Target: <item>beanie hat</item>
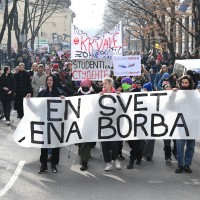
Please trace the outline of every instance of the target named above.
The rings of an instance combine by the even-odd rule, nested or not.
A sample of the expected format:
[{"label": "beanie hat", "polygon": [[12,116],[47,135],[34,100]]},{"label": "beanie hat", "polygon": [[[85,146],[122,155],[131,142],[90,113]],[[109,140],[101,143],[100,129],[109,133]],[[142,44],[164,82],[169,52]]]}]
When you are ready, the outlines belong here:
[{"label": "beanie hat", "polygon": [[91,87],[91,81],[88,79],[83,79],[82,81],[81,79],[80,86],[83,87]]},{"label": "beanie hat", "polygon": [[132,79],[130,77],[126,77],[122,79],[121,82],[122,84],[125,83],[132,85],[133,83]]},{"label": "beanie hat", "polygon": [[143,88],[144,88],[148,91],[152,91],[152,84],[153,83],[149,82],[145,84],[144,83]]},{"label": "beanie hat", "polygon": [[164,73],[163,76],[164,79],[170,78],[168,77],[170,76],[169,73]]},{"label": "beanie hat", "polygon": [[52,70],[55,71],[59,70],[59,65],[60,64],[56,63],[54,64],[53,65]]},{"label": "beanie hat", "polygon": [[165,85],[169,85],[170,84],[169,81],[163,81],[162,86],[163,88]]}]

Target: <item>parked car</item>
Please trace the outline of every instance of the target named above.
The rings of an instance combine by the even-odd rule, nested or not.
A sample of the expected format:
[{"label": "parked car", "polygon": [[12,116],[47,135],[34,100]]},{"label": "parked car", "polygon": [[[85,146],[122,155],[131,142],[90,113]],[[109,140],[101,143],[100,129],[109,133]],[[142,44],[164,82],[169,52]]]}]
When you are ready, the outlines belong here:
[{"label": "parked car", "polygon": [[173,72],[177,74],[179,78],[180,77],[183,76],[186,72],[187,70],[191,70],[197,72],[195,73],[200,73],[200,59],[187,59],[185,60],[176,60],[174,66]]}]

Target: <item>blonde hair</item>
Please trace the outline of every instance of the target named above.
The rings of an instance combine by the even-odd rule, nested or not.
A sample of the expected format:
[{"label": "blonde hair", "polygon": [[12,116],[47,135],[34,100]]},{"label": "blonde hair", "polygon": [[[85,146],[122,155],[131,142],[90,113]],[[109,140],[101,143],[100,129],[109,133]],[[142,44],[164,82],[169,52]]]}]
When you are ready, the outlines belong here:
[{"label": "blonde hair", "polygon": [[26,65],[22,62],[21,63],[20,61],[19,66],[23,65],[24,66]]},{"label": "blonde hair", "polygon": [[109,77],[105,77],[103,80],[103,82],[106,81],[108,82],[113,86],[114,83],[113,78]]}]

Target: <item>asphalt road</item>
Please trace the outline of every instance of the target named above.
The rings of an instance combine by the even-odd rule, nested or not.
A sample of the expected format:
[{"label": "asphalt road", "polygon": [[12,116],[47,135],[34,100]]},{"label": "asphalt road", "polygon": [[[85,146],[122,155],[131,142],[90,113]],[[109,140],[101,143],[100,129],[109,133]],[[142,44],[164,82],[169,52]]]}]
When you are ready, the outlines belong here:
[{"label": "asphalt road", "polygon": [[85,200],[119,200],[124,199],[144,200],[148,199],[161,200],[200,200],[200,142],[197,140],[195,153],[192,166],[193,174],[187,174],[186,173],[178,174],[174,173],[177,163],[173,157],[172,165],[166,165],[164,160],[163,141],[156,141],[153,162],[148,162],[143,160],[141,165],[135,165],[134,169],[128,170],[125,167],[129,159],[129,148],[125,142],[123,152],[126,160],[121,162],[122,170],[113,170],[109,172],[104,171],[105,166],[99,144],[91,152],[92,157],[89,162],[87,172],[80,171],[79,158],[77,154],[78,149],[75,145],[71,145],[71,150],[69,154],[70,147],[65,147],[61,148],[60,162],[58,166],[58,174],[53,174],[50,170],[44,174],[38,174],[37,170],[40,165],[39,159],[40,149],[34,148],[24,148],[17,145],[13,140],[13,133],[19,121],[16,117],[16,113],[12,113],[11,126],[4,125],[4,121],[0,120],[0,199],[5,200],[25,200],[29,199],[36,200],[72,200],[76,199]]}]

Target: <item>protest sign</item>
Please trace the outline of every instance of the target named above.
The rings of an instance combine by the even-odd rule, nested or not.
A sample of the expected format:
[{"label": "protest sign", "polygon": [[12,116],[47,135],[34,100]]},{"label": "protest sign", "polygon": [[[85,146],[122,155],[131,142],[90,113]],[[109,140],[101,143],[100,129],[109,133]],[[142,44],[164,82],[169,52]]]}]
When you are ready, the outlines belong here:
[{"label": "protest sign", "polygon": [[199,91],[192,90],[190,91],[181,91],[175,92],[171,91],[143,92],[139,93],[107,94],[101,95],[99,94],[71,97],[63,99],[57,98],[38,98],[24,99],[24,108],[25,114],[14,133],[14,140],[20,145],[26,147],[31,147],[48,148],[59,147],[77,143],[99,141],[139,140],[148,139],[200,139],[200,118],[198,113],[200,113],[200,95]]},{"label": "protest sign", "polygon": [[139,55],[132,55],[130,56],[113,56],[113,58],[114,74],[116,76],[140,76],[141,74],[141,56]]},{"label": "protest sign", "polygon": [[110,71],[112,68],[112,60],[108,59],[93,59],[85,60],[87,59],[82,59],[80,60],[73,60],[72,63],[72,80],[77,81],[77,80],[81,80],[87,78],[91,80],[98,80],[102,81],[104,77],[108,77],[110,75]]},{"label": "protest sign", "polygon": [[106,54],[106,52],[112,51],[113,55],[122,55],[122,26],[120,21],[113,29],[106,33],[105,34],[96,36],[92,38],[88,36],[88,34],[81,30],[73,24],[71,26],[71,59],[88,59],[93,57],[92,54],[93,49],[98,51],[103,52]]}]

